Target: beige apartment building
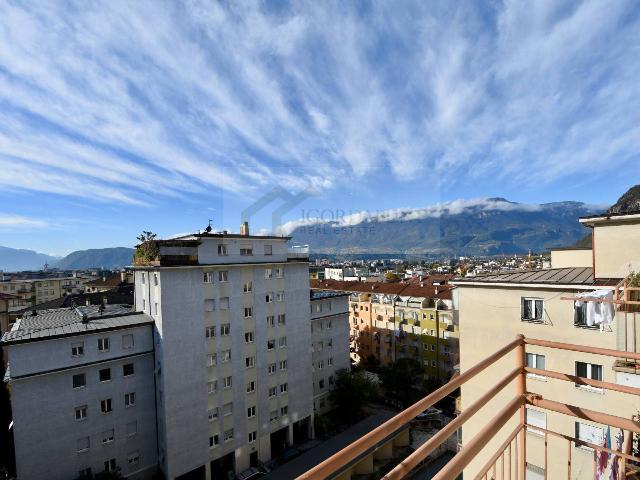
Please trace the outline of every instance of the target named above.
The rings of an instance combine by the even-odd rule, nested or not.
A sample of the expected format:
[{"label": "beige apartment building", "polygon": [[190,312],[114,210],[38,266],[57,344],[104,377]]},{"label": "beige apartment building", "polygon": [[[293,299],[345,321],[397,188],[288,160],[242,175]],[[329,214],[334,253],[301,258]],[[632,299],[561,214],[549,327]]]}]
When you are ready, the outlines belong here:
[{"label": "beige apartment building", "polygon": [[[552,269],[500,273],[455,280],[454,305],[459,309],[460,329],[460,365],[462,374],[522,334],[528,338],[638,353],[638,305],[624,304],[625,300],[634,300],[639,292],[620,291],[620,284],[629,285],[629,275],[640,270],[640,214],[618,214],[582,218],[581,223],[593,230],[593,250],[560,250],[552,252]],[[593,449],[568,440],[573,438],[601,446],[608,435],[611,439],[611,448],[615,449],[618,429],[555,411],[533,407],[530,403],[526,408],[524,441],[526,446],[526,479],[549,478],[593,479],[596,455]],[[527,367],[631,387],[640,388],[640,370],[637,363],[619,358],[558,348],[526,345],[526,363]],[[541,395],[542,399],[555,401],[575,407],[572,412],[585,409],[636,421],[640,410],[640,396],[573,382],[536,374],[528,373],[525,378],[527,392]],[[462,385],[462,412],[493,387],[517,363],[517,349]],[[513,398],[517,385],[512,382],[462,425],[463,448],[487,425],[487,421]],[[464,478],[472,478],[485,471],[481,468],[519,423],[520,418],[517,412],[485,446],[464,469]],[[598,301],[582,301],[578,295],[601,290]],[[637,435],[632,453],[637,456]],[[610,324],[608,312],[613,314]]]},{"label": "beige apartment building", "polygon": [[29,279],[21,280],[13,280],[0,282],[0,293],[15,295],[24,301],[24,307],[29,307],[56,299],[66,295],[80,293],[84,292],[84,284],[91,279],[76,277],[66,277],[63,278]]}]

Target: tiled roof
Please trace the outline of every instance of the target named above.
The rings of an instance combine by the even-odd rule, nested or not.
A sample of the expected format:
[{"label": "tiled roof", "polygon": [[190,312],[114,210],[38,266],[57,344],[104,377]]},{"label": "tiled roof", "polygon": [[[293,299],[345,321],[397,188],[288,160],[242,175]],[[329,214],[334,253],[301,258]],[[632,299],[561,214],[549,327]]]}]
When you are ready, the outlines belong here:
[{"label": "tiled roof", "polygon": [[104,330],[110,330],[145,324],[153,323],[153,319],[149,315],[139,312],[132,312],[129,305],[107,305],[101,313],[99,306],[92,305],[74,308],[63,308],[40,311],[35,315],[26,315],[22,318],[17,320],[12,330],[3,335],[2,342],[6,344],[14,344],[67,336],[78,335]]},{"label": "tiled roof", "polygon": [[87,286],[113,287],[114,288],[118,286],[123,283],[120,274],[116,274],[105,277],[107,278],[102,277],[85,283],[86,287]]},{"label": "tiled roof", "polygon": [[430,298],[451,299],[451,286],[447,285],[431,285],[424,281],[422,285],[403,282],[368,282],[310,279],[310,285],[312,289],[381,294]]},{"label": "tiled roof", "polygon": [[545,284],[591,286],[598,286],[615,285],[620,279],[594,279],[593,274],[593,269],[590,267],[570,267],[568,268],[542,269],[495,273],[480,275],[473,277],[456,278],[455,283],[461,284],[474,282],[475,283],[502,283],[525,284]]},{"label": "tiled roof", "polygon": [[38,311],[68,307],[69,308],[86,305],[87,299],[91,305],[99,305],[103,303],[105,296],[108,304],[120,304],[133,305],[134,299],[134,284],[125,284],[111,290],[101,292],[74,294],[65,296],[16,311],[17,314],[29,313],[36,309]]}]

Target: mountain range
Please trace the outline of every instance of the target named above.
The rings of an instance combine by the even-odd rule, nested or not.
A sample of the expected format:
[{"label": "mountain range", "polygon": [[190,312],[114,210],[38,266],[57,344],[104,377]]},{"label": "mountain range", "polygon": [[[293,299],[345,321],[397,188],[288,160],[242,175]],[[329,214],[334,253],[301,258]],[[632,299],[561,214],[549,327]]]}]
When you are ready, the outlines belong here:
[{"label": "mountain range", "polygon": [[[578,221],[579,217],[602,212],[604,208],[571,201],[535,205],[512,202],[502,198],[482,198],[469,200],[459,200],[417,209],[397,209],[375,213],[359,212],[329,221],[311,220],[292,222],[283,226],[284,231],[292,236],[294,243],[310,245],[312,254],[394,254],[436,256],[522,254],[529,251],[540,252],[553,248],[573,245],[588,247],[591,243],[590,233]],[[0,247],[0,270],[8,271],[41,269],[44,264],[61,269],[114,268],[130,265],[134,250],[130,248],[120,247],[74,251],[62,259],[33,251]],[[604,213],[613,214],[640,210],[640,184],[630,189]]]}]

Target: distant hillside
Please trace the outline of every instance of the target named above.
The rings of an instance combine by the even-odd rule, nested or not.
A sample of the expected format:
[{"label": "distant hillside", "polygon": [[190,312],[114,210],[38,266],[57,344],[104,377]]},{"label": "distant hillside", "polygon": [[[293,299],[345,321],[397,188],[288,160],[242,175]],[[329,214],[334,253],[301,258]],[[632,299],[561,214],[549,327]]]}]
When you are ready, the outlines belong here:
[{"label": "distant hillside", "polygon": [[578,221],[579,217],[596,213],[600,210],[579,202],[560,202],[537,205],[520,204],[500,198],[484,198],[471,200],[461,200],[419,209],[395,210],[374,214],[360,213],[339,222],[328,222],[311,225],[300,225],[290,230],[294,242],[310,245],[312,252],[332,254],[381,253],[400,253],[422,255],[479,255],[522,254],[530,251],[541,252],[553,247],[573,245],[588,232]]},{"label": "distant hillside", "polygon": [[0,246],[0,269],[6,272],[26,270],[41,270],[45,264],[49,264],[50,266],[59,260],[59,257],[50,256],[30,250],[5,247]]},{"label": "distant hillside", "polygon": [[628,190],[625,194],[623,194],[613,206],[607,210],[608,213],[612,213],[617,214],[622,213],[635,212],[640,211],[640,185],[636,185]]},{"label": "distant hillside", "polygon": [[101,268],[116,268],[131,265],[134,249],[125,247],[113,247],[111,248],[95,249],[81,250],[73,252],[60,260],[54,266],[60,269],[76,269]]}]

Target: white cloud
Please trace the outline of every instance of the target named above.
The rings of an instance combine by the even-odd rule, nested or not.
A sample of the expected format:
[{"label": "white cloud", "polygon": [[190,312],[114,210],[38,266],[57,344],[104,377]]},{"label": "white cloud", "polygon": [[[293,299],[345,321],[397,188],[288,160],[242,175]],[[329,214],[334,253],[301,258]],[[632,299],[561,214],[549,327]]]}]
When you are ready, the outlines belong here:
[{"label": "white cloud", "polygon": [[182,3],[116,1],[91,5],[55,1],[34,5],[4,2],[0,11],[0,185],[111,202],[148,205],[156,195],[182,197],[222,190],[249,197],[269,184],[297,190],[311,184],[328,188],[344,188],[368,175],[392,173],[395,180],[453,184],[461,180],[499,182],[529,188],[593,171],[633,167],[640,149],[640,131],[633,108],[640,100],[639,22],[634,1],[537,2],[533,5],[509,0],[499,4],[434,2],[373,3],[362,9],[343,2],[293,2],[289,9],[276,10],[268,3],[194,1]]},{"label": "white cloud", "polygon": [[27,230],[47,228],[50,224],[45,221],[12,214],[0,214],[0,230]]}]

